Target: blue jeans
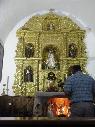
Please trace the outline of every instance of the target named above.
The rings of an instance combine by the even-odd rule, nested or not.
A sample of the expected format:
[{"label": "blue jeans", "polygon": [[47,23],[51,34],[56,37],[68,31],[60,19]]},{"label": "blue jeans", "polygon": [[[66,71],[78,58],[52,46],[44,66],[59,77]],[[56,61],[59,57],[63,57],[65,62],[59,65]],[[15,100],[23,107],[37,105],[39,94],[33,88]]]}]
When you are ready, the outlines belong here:
[{"label": "blue jeans", "polygon": [[73,103],[71,106],[71,113],[70,117],[94,117],[94,104],[91,102],[80,102],[76,103]]}]

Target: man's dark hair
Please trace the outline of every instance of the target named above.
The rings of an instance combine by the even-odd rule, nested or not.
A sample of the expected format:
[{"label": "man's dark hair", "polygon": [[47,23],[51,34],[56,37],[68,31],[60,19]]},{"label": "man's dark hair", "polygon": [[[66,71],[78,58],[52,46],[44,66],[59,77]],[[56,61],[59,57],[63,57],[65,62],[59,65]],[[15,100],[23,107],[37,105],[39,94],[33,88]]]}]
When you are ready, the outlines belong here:
[{"label": "man's dark hair", "polygon": [[79,71],[83,71],[81,70],[81,66],[79,65],[75,65],[73,66],[72,67],[72,74],[73,74]]}]

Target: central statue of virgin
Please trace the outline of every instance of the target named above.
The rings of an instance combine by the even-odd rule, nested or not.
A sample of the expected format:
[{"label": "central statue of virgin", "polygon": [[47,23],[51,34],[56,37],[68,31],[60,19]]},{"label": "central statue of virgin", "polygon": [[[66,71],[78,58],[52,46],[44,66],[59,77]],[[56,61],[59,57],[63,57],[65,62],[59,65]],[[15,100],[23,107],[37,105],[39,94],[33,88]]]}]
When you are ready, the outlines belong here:
[{"label": "central statue of virgin", "polygon": [[48,57],[48,58],[46,62],[47,67],[50,69],[51,69],[55,68],[56,64],[55,66],[56,62],[54,56],[54,54],[52,50],[49,50]]}]

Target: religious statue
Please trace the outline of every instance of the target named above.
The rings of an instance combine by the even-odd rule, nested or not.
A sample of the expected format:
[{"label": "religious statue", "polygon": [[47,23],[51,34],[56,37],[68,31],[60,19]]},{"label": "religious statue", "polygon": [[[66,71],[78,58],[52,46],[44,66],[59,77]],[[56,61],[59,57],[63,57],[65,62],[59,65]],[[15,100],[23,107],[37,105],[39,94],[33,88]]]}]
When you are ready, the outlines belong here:
[{"label": "religious statue", "polygon": [[47,48],[43,54],[44,54],[42,62],[42,69],[60,69],[60,64],[58,58],[59,60],[59,58],[56,53],[56,50],[51,47]]},{"label": "religious statue", "polygon": [[49,23],[48,25],[47,23],[47,30],[54,30],[55,28],[53,23]]},{"label": "religious statue", "polygon": [[25,47],[25,57],[29,58],[32,57],[33,57],[34,53],[34,49],[32,44],[30,43],[28,43]]},{"label": "religious statue", "polygon": [[24,82],[33,82],[33,73],[31,69],[31,66],[29,66],[25,68],[24,71]]},{"label": "religious statue", "polygon": [[69,45],[69,51],[68,54],[69,52],[69,57],[75,58],[77,55],[77,50],[76,45],[72,43],[72,44]]},{"label": "religious statue", "polygon": [[54,56],[54,54],[52,50],[49,50],[48,57],[46,63],[48,69],[54,69],[56,66],[56,62]]},{"label": "religious statue", "polygon": [[49,92],[58,92],[58,89],[55,85],[56,76],[55,75],[53,72],[49,72],[48,75],[47,80],[48,78],[47,89],[46,91]]}]

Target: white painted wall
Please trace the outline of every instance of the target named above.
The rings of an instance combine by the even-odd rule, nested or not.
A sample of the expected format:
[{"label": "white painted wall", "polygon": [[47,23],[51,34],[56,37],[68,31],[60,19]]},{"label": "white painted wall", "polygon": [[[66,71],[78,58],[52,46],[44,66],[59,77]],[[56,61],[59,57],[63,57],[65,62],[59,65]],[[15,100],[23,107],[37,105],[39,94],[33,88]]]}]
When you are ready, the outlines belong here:
[{"label": "white painted wall", "polygon": [[94,14],[95,10],[95,0],[0,0],[0,36],[1,40],[5,41],[10,31],[14,28],[16,24],[24,18],[32,14],[33,13],[38,12],[43,10],[47,10],[51,8],[54,8],[56,10],[62,10],[71,14],[77,17],[78,17],[86,24],[95,32],[95,18]]}]

